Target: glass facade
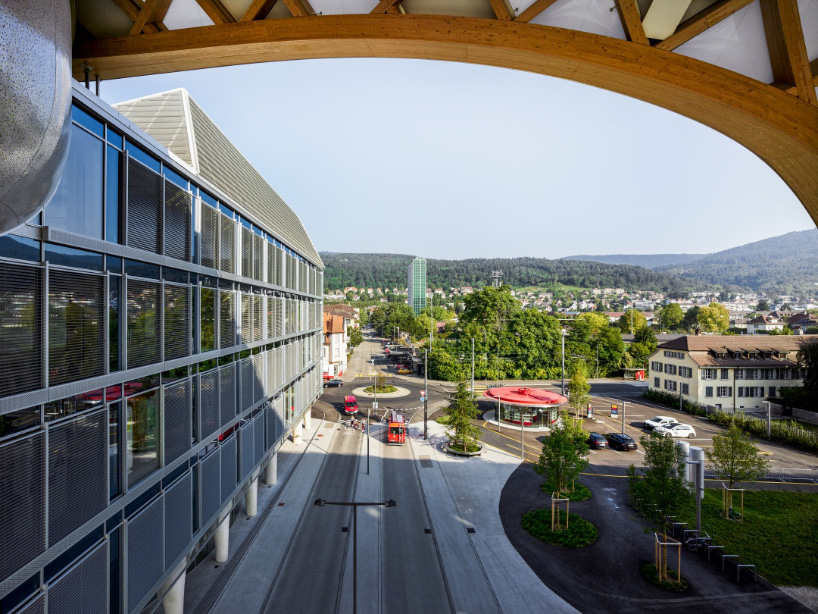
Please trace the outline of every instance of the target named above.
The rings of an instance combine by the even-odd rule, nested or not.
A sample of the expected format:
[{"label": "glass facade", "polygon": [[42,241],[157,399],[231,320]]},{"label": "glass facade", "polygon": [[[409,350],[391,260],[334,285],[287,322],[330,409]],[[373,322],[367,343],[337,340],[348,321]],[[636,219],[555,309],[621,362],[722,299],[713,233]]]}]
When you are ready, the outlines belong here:
[{"label": "glass facade", "polygon": [[[0,613],[49,589],[40,578],[60,578],[98,558],[105,575],[88,580],[108,588],[110,612],[132,610],[156,591],[155,583],[139,584],[136,578],[163,578],[180,554],[191,554],[216,517],[320,393],[322,273],[316,265],[286,247],[227,194],[201,192],[197,177],[134,133],[113,110],[97,115],[82,104],[91,96],[76,89],[69,160],[54,198],[24,231],[0,239],[0,483],[10,496],[0,498],[0,516],[6,524],[0,538],[0,566]],[[139,554],[146,536],[159,541],[165,552],[164,567],[152,557]],[[17,575],[36,558],[43,564],[34,581]],[[48,243],[37,239],[39,223],[49,226]],[[240,436],[218,437],[242,425]],[[214,457],[227,474],[212,471]]]},{"label": "glass facade", "polygon": [[408,279],[408,283],[407,281],[409,305],[412,309],[414,314],[417,315],[426,307],[426,261],[422,258],[416,258],[409,264]]}]

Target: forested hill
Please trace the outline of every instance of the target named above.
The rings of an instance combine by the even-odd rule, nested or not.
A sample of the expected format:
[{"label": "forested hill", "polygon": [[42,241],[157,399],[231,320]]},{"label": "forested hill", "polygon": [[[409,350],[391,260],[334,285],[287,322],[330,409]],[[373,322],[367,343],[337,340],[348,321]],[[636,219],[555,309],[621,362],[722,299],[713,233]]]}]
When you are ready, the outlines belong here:
[{"label": "forested hill", "polygon": [[653,255],[633,254],[618,254],[616,255],[580,255],[564,257],[562,260],[572,260],[596,262],[608,264],[617,264],[637,266],[643,267],[655,270],[661,267],[666,267],[678,265],[685,265],[709,256],[712,254],[657,254]]},{"label": "forested hill", "polygon": [[713,254],[688,264],[661,267],[659,271],[685,277],[707,283],[748,288],[773,294],[815,295],[818,291],[818,228],[804,231],[798,231],[748,244]]},{"label": "forested hill", "polygon": [[[427,260],[427,282],[430,287],[445,288],[465,286],[480,287],[491,284],[491,271],[502,270],[502,282],[514,287],[537,286],[544,287],[555,283],[586,288],[605,287],[662,291],[671,294],[707,287],[703,283],[684,280],[672,275],[634,266],[612,265],[593,262],[531,258],[504,259]],[[325,264],[324,285],[326,290],[342,289],[348,286],[382,288],[406,288],[408,266],[414,256],[395,254],[362,254],[321,252],[321,256]]]}]

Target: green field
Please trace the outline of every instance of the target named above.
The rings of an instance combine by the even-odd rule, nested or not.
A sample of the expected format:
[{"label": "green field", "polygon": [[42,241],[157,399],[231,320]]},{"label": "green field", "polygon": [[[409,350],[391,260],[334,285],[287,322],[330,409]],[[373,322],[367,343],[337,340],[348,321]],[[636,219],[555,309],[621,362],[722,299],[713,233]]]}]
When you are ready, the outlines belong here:
[{"label": "green field", "polygon": [[[716,545],[724,545],[726,554],[739,554],[743,564],[756,564],[758,573],[774,584],[784,586],[803,586],[818,587],[818,493],[801,493],[781,491],[746,491],[744,497],[744,521],[738,522],[727,520],[721,514],[722,494],[720,489],[707,489],[702,504],[702,529],[712,536]],[[740,507],[739,493],[735,493],[733,507],[738,511]],[[691,525],[696,521],[694,517],[690,519]]]}]

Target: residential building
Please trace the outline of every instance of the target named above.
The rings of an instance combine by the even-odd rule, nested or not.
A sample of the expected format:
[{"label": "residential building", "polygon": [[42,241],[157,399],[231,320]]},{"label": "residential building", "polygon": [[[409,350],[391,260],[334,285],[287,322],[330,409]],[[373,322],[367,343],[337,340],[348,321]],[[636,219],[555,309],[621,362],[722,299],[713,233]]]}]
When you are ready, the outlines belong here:
[{"label": "residential building", "polygon": [[746,322],[746,328],[747,334],[754,334],[760,331],[766,332],[775,331],[781,331],[784,327],[784,323],[776,317],[771,315],[761,315]]},{"label": "residential building", "polygon": [[766,398],[778,396],[780,387],[802,386],[803,376],[797,362],[797,352],[806,339],[802,336],[768,336],[686,335],[660,344],[650,358],[650,389],[682,396],[685,400],[727,411],[740,411],[761,409]]},{"label": "residential building", "polygon": [[324,379],[341,375],[347,370],[347,356],[348,338],[343,316],[324,312],[323,317],[323,331],[324,335],[323,344],[322,363]]},{"label": "residential building", "polygon": [[410,264],[408,270],[408,303],[412,310],[414,315],[418,315],[426,306],[426,260],[417,256]]},{"label": "residential building", "polygon": [[800,313],[796,313],[790,316],[787,320],[788,326],[797,334],[801,334],[806,333],[808,329],[818,328],[818,315],[805,311]]},{"label": "residential building", "polygon": [[322,261],[298,218],[183,89],[110,107],[74,82],[70,149],[57,191],[42,213],[0,238],[0,517],[0,611],[53,612],[140,612],[169,577],[177,578],[206,545],[227,551],[231,510],[243,495],[256,497],[259,470],[275,475],[275,453],[291,432],[297,438],[320,388]]}]

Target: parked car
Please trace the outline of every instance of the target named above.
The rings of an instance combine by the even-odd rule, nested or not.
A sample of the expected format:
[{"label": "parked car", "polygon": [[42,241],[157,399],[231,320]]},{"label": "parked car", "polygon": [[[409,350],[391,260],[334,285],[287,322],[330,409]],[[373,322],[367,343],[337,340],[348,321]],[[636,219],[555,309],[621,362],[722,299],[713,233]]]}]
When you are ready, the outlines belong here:
[{"label": "parked car", "polygon": [[604,436],[607,440],[609,447],[616,450],[633,450],[637,449],[637,444],[630,436],[620,433],[608,433]]},{"label": "parked car", "polygon": [[329,380],[324,383],[324,387],[339,387],[343,385],[343,381],[342,380],[337,378],[334,378]]},{"label": "parked car", "polygon": [[398,374],[405,375],[412,374],[412,370],[405,367],[401,368],[400,367],[397,371]]},{"label": "parked car", "polygon": [[676,418],[667,416],[656,416],[649,419],[642,424],[645,429],[652,430],[659,426],[663,426],[667,425],[678,424],[678,420]]},{"label": "parked car", "polygon": [[590,432],[588,437],[587,444],[590,448],[600,449],[601,448],[608,448],[608,443],[604,436],[599,433],[595,432]]},{"label": "parked car", "polygon": [[684,424],[677,424],[661,426],[654,429],[654,432],[664,436],[668,436],[676,438],[696,438],[696,433],[692,426]]}]

